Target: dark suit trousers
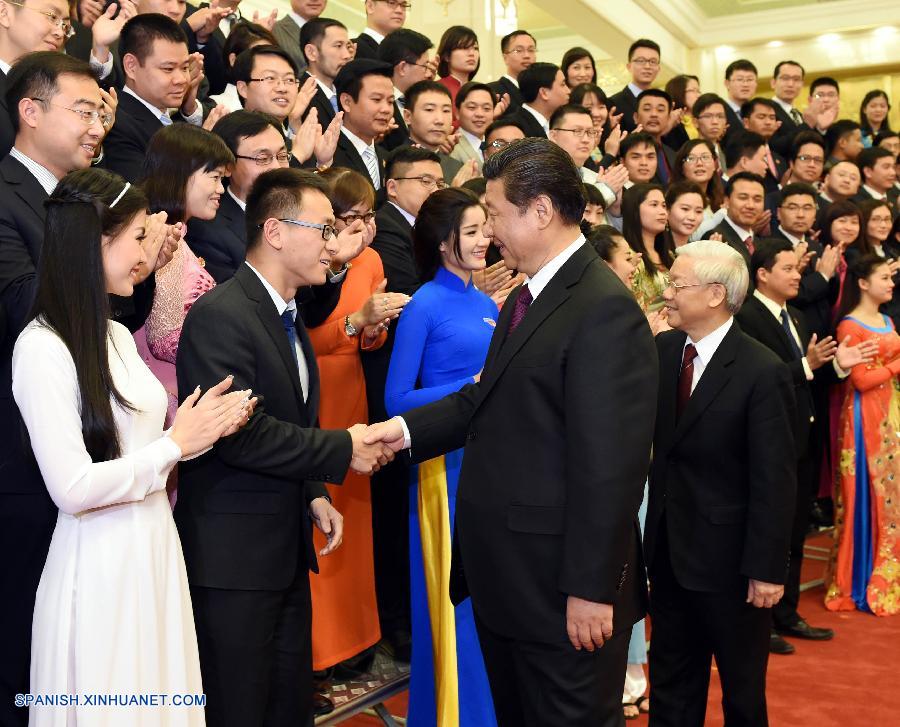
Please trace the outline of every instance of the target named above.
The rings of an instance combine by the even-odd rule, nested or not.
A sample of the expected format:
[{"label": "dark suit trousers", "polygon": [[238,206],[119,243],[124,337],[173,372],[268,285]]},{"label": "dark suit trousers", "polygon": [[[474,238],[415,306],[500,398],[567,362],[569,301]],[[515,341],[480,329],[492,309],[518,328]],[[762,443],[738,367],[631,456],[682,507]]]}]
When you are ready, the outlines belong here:
[{"label": "dark suit trousers", "polygon": [[791,536],[788,573],[783,598],[772,610],[774,626],[778,628],[787,628],[796,624],[800,618],[798,611],[800,592],[801,572],[806,534],[808,526],[811,503],[812,478],[814,469],[810,453],[799,459],[797,464],[798,478],[797,496]]},{"label": "dark suit trousers", "polygon": [[3,564],[0,568],[0,692],[0,725],[7,727],[25,726],[28,722],[28,709],[14,707],[14,694],[28,693],[32,623],[36,592],[46,559],[58,512],[46,491],[40,494],[23,494],[3,493],[0,497],[0,551],[3,555]]},{"label": "dark suit trousers", "polygon": [[381,633],[389,641],[401,634],[408,636],[411,630],[409,557],[409,506],[410,470],[404,458],[398,458],[371,476],[373,549],[376,595]]},{"label": "dark suit trousers", "polygon": [[247,591],[190,587],[197,634],[202,678],[206,699],[206,720],[208,727],[311,727],[313,721],[311,708],[312,692],[311,605],[308,570],[300,564],[294,583],[285,591]]},{"label": "dark suit trousers", "polygon": [[592,652],[576,650],[568,640],[558,643],[542,643],[515,640],[492,631],[479,619],[476,611],[475,622],[484,659],[499,727],[618,727],[623,724],[622,695],[631,628],[615,634],[603,647]]},{"label": "dark suit trousers", "polygon": [[746,586],[725,592],[699,592],[682,588],[674,575],[669,556],[664,524],[660,529],[650,577],[651,594],[650,607],[652,630],[649,658],[650,703],[650,727],[704,727],[712,657],[715,657],[722,687],[724,720],[727,727],[764,727],[768,726],[765,690],[771,620],[770,609],[759,609],[746,602]]}]

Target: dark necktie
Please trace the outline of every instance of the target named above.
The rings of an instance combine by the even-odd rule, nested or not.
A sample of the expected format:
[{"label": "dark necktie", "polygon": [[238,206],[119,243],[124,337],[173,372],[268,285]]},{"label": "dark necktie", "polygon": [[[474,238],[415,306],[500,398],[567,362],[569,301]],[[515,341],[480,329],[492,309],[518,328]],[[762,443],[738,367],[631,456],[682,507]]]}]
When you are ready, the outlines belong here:
[{"label": "dark necktie", "polygon": [[296,346],[296,334],[294,318],[291,311],[286,309],[282,314],[281,318],[288,340],[290,350],[299,370],[299,361]]},{"label": "dark necktie", "polygon": [[755,250],[755,247],[753,239],[753,235],[751,234],[744,239],[744,243],[751,257]]},{"label": "dark necktie", "polygon": [[661,146],[657,148],[657,157],[658,163],[657,174],[663,185],[667,185],[671,176],[667,158]]},{"label": "dark necktie", "polygon": [[799,126],[803,123],[803,118],[799,111],[795,108],[791,108],[790,114],[792,119],[795,124]]},{"label": "dark necktie", "polygon": [[677,395],[677,408],[676,413],[679,419],[690,397],[693,380],[694,370],[694,360],[697,356],[697,350],[693,344],[688,344],[684,349],[681,369],[678,382]]},{"label": "dark necktie", "polygon": [[525,316],[529,307],[533,300],[531,292],[528,288],[527,284],[523,284],[518,297],[515,302],[507,331],[507,336],[511,335],[521,323]]},{"label": "dark necktie", "polygon": [[780,313],[781,323],[784,330],[790,342],[792,351],[796,359],[803,359],[803,354],[799,345],[791,329],[787,311],[783,308]]}]

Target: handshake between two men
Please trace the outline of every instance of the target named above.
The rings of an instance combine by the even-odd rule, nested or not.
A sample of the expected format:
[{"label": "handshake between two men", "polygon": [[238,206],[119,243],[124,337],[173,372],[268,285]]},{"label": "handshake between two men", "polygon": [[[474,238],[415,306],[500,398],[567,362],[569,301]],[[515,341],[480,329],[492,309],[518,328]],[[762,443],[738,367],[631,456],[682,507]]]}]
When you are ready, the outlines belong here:
[{"label": "handshake between two men", "polygon": [[353,446],[350,468],[359,474],[368,475],[374,473],[394,459],[395,454],[404,448],[405,434],[399,416],[387,421],[370,425],[358,424],[354,425],[347,430],[350,434]]}]

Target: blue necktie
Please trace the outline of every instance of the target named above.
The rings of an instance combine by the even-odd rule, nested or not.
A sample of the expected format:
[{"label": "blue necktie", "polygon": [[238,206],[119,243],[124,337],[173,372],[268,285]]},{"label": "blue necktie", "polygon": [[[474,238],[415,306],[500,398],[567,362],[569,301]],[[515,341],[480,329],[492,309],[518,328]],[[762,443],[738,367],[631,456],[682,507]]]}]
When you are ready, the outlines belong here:
[{"label": "blue necktie", "polygon": [[299,370],[299,362],[296,347],[296,338],[295,321],[291,311],[286,309],[281,315],[281,319],[288,339],[290,349]]},{"label": "blue necktie", "polygon": [[330,103],[336,115],[338,111],[338,102],[336,94],[330,97]]},{"label": "blue necktie", "polygon": [[787,311],[782,308],[780,315],[782,326],[790,342],[795,358],[802,359],[803,355],[799,345],[791,329]]},{"label": "blue necktie", "polygon": [[168,126],[173,124],[172,119],[166,114],[161,114],[159,118],[160,122],[165,126]]}]

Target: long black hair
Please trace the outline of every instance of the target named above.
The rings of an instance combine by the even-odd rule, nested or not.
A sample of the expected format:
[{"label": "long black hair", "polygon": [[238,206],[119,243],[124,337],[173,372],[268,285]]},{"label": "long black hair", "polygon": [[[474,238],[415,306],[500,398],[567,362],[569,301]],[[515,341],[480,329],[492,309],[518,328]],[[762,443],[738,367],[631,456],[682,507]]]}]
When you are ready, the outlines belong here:
[{"label": "long black hair", "polygon": [[[679,198],[686,194],[696,194],[700,196],[702,203],[706,206],[706,198],[700,186],[693,182],[686,180],[673,182],[665,192],[666,209],[670,210]],[[664,234],[664,242],[662,250],[658,250],[663,265],[670,269],[674,263],[676,255],[676,245],[670,228],[668,224]]]},{"label": "long black hair", "polygon": [[859,305],[862,297],[859,281],[869,278],[879,266],[887,264],[887,260],[874,253],[863,254],[848,264],[847,273],[842,287],[841,296],[834,320],[836,325]]},{"label": "long black hair", "polygon": [[422,282],[432,280],[443,263],[439,245],[446,243],[456,257],[460,258],[460,229],[465,211],[473,207],[478,207],[484,209],[476,195],[467,189],[459,188],[449,188],[433,192],[421,206],[413,231],[413,251]]},{"label": "long black hair", "polygon": [[[652,191],[660,191],[664,196],[664,190],[661,185],[654,183],[639,183],[624,191],[621,204],[623,223],[622,234],[632,249],[642,254],[642,260],[648,275],[653,276],[657,271],[657,266],[650,260],[643,238],[643,233],[640,216],[640,206],[646,199]],[[665,235],[664,231],[655,236],[654,247],[661,260],[665,260]]]},{"label": "long black hair", "polygon": [[48,201],[43,244],[39,262],[36,299],[30,316],[55,331],[65,344],[73,358],[80,394],[82,429],[86,449],[94,462],[106,461],[120,456],[120,445],[113,415],[112,398],[121,408],[134,409],[117,389],[110,373],[108,354],[108,335],[110,308],[101,253],[103,236],[114,237],[127,227],[137,215],[147,210],[147,199],[138,187],[131,185],[123,192],[127,183],[118,175],[101,169],[91,168],[70,173],[60,181]]},{"label": "long black hair", "polygon": [[706,184],[705,190],[703,190],[706,203],[713,212],[717,211],[722,205],[724,201],[724,187],[719,172],[716,151],[712,143],[702,138],[688,140],[683,144],[676,154],[673,170],[673,182],[681,181],[687,179],[684,173],[684,167],[686,159],[698,146],[702,146],[712,154],[714,168],[712,176]]}]

